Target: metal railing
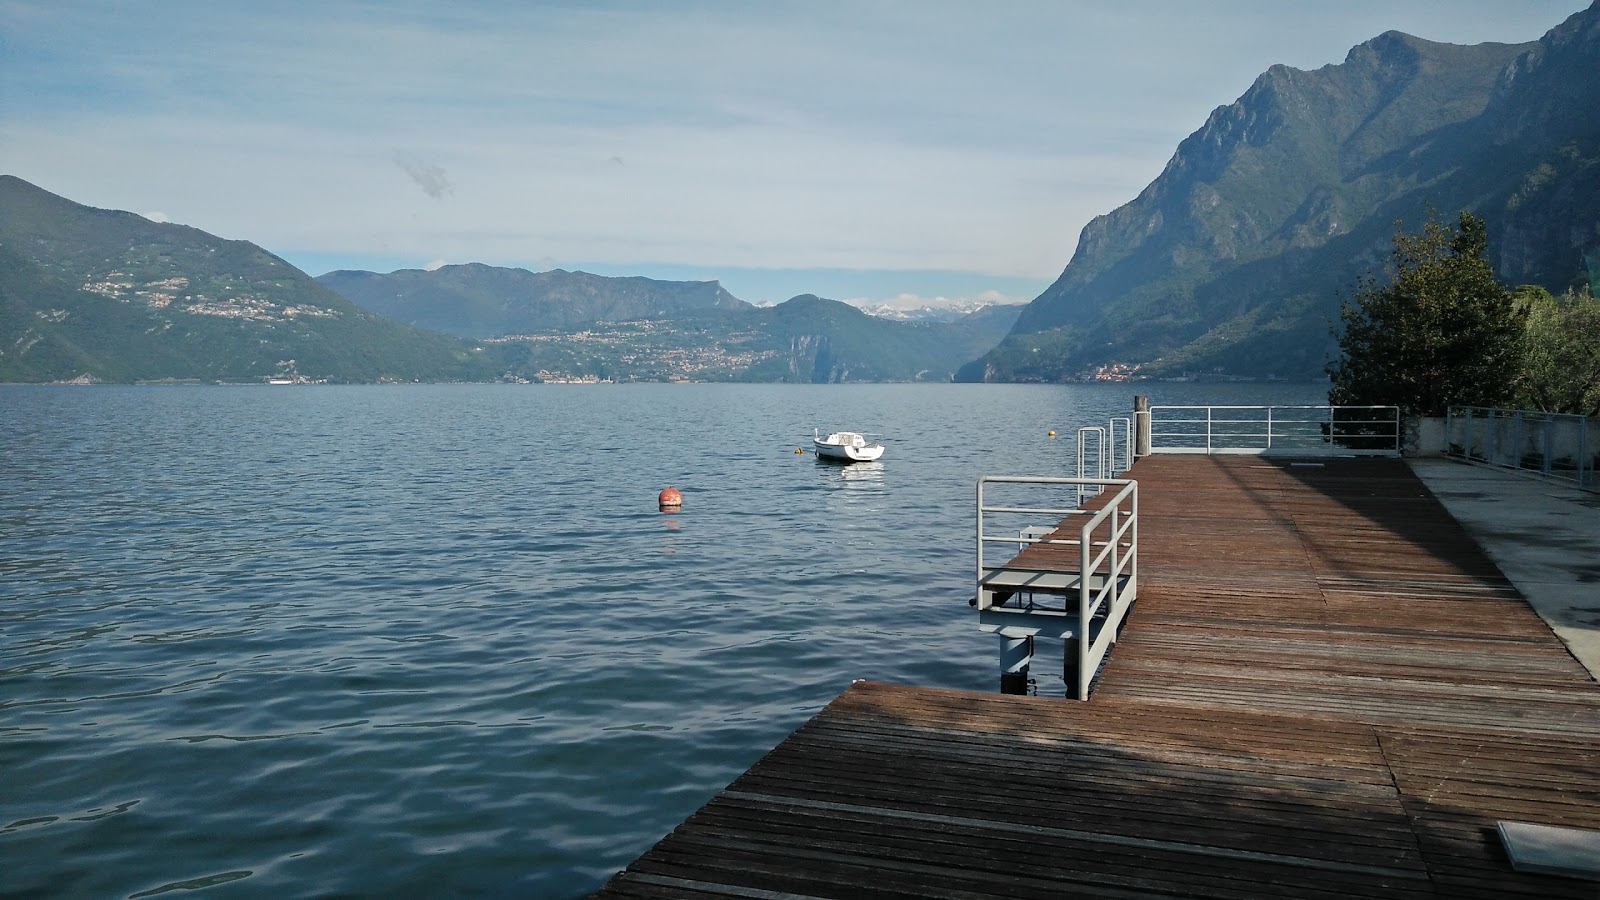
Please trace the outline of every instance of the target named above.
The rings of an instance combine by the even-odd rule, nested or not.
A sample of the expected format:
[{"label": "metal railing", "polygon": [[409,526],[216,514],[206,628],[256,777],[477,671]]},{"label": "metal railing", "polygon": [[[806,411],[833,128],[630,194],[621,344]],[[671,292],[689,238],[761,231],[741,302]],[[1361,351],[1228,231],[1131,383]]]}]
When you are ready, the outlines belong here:
[{"label": "metal railing", "polygon": [[[1076,478],[1098,481],[1112,477],[1110,469],[1112,452],[1108,445],[1106,428],[1097,426],[1085,426],[1077,430]],[[1077,494],[1077,504],[1081,506],[1086,499],[1101,492],[1103,488],[1088,481],[1080,482]]]},{"label": "metal railing", "polygon": [[[1077,429],[1076,444],[1077,450],[1075,476],[1080,479],[1107,479],[1115,477],[1131,468],[1134,460],[1134,421],[1128,417],[1112,417],[1105,426],[1085,426]],[[1079,488],[1077,502],[1080,506],[1087,498],[1099,494],[1104,488],[1086,482]]]},{"label": "metal railing", "polygon": [[[1027,642],[1021,663],[1007,663],[1007,649],[1002,649],[1002,684],[1009,666],[1025,673],[1034,637],[1059,637],[1071,642],[1064,650],[1064,678],[1078,699],[1087,700],[1090,680],[1115,639],[1129,607],[1137,597],[1138,489],[1135,481],[1121,479],[982,476],[977,483],[977,596],[981,630],[998,634],[1009,643]],[[1096,509],[990,505],[986,500],[985,487],[997,484],[1048,486],[1077,491],[1086,485],[1116,490]],[[1019,532],[1035,539],[1031,542],[1076,549],[1075,560],[1049,564],[1017,563],[1015,557],[995,566],[986,561],[985,548],[991,543],[1017,544]],[[1050,516],[1061,523],[1043,536],[1007,526],[1002,533],[985,528],[991,517]],[[1060,607],[1036,600],[1036,595],[1059,598]],[[1082,519],[1075,533],[1069,527],[1071,519]]]},{"label": "metal railing", "polygon": [[1585,416],[1534,411],[1465,406],[1449,408],[1446,420],[1445,455],[1499,467],[1536,473],[1545,477],[1567,481],[1584,490],[1600,492],[1600,481],[1595,474],[1600,462],[1600,424]]},{"label": "metal railing", "polygon": [[[1108,422],[1109,448],[1111,459],[1108,475],[1114,476],[1131,469],[1134,459],[1134,442],[1133,421],[1131,417],[1113,417]],[[1121,434],[1120,453],[1118,451],[1118,439],[1119,429]]]},{"label": "metal railing", "polygon": [[1150,407],[1150,452],[1161,454],[1355,455],[1398,456],[1401,452],[1403,432],[1398,408],[1393,406],[1154,406]]}]

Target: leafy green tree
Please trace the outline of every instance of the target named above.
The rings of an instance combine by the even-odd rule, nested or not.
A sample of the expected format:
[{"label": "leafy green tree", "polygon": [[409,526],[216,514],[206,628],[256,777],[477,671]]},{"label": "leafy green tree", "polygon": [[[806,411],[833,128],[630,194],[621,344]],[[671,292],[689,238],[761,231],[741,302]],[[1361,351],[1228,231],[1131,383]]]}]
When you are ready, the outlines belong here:
[{"label": "leafy green tree", "polygon": [[1397,228],[1387,284],[1368,274],[1359,281],[1353,300],[1342,305],[1340,326],[1334,331],[1344,355],[1327,368],[1333,384],[1329,397],[1334,405],[1396,405],[1407,415],[1439,416],[1451,405],[1503,405],[1511,399],[1522,361],[1523,337],[1522,313],[1509,291],[1497,281],[1486,257],[1487,235],[1483,220],[1463,211],[1454,229],[1437,220],[1431,211],[1420,233],[1409,234]]},{"label": "leafy green tree", "polygon": [[1600,302],[1587,291],[1569,291],[1559,298],[1538,287],[1524,287],[1517,290],[1516,297],[1526,318],[1522,373],[1517,383],[1516,404],[1522,408],[1552,412],[1600,416]]}]

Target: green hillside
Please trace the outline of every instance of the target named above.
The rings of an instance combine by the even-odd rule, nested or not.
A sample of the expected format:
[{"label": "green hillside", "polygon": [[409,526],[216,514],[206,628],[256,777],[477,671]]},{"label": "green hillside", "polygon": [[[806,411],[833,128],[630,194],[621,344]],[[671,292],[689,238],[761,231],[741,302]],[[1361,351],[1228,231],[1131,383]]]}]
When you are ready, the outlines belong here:
[{"label": "green hillside", "polygon": [[363,311],[280,259],[249,242],[224,240],[186,226],[153,222],[131,213],[96,209],[73,203],[9,175],[0,178],[0,302],[0,381],[39,382],[87,376],[110,383],[149,380],[259,381],[289,372],[308,380],[344,381],[489,379],[499,373],[490,355],[456,338],[424,333]]}]

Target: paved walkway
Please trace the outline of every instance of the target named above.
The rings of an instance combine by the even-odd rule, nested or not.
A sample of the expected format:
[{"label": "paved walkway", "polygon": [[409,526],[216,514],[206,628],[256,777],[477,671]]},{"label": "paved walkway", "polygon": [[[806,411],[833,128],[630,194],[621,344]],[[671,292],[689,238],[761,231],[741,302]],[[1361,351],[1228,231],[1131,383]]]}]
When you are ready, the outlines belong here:
[{"label": "paved walkway", "polygon": [[1412,469],[1451,514],[1473,537],[1590,674],[1600,681],[1600,494],[1582,492],[1563,483],[1442,458],[1409,459]]}]

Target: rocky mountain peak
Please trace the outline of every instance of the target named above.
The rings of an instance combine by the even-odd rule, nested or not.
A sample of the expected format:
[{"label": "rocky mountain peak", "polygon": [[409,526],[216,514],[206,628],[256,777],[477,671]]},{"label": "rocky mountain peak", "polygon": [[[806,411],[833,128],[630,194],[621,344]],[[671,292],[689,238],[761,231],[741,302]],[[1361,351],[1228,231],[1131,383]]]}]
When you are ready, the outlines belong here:
[{"label": "rocky mountain peak", "polygon": [[1088,223],[1062,276],[1025,309],[1006,342],[962,375],[990,380],[1055,380],[1111,362],[1144,362],[1146,371],[1245,363],[1270,371],[1315,375],[1332,347],[1327,322],[1336,318],[1339,292],[1380,265],[1397,219],[1414,226],[1427,209],[1480,211],[1500,238],[1501,276],[1560,289],[1581,273],[1583,258],[1600,258],[1600,164],[1600,55],[1600,0],[1535,43],[1453,46],[1390,30],[1352,48],[1342,62],[1307,71],[1279,64],[1262,73],[1238,99],[1211,112],[1202,126],[1181,142],[1162,173],[1129,203]]}]

